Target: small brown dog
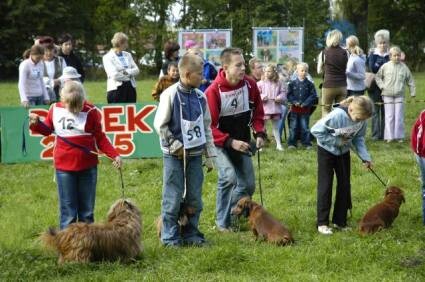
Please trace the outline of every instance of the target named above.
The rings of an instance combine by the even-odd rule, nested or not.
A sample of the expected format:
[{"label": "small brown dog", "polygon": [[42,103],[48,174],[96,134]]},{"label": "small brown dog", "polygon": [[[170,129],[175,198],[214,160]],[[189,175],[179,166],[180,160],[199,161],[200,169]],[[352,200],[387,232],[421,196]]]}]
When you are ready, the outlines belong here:
[{"label": "small brown dog", "polygon": [[405,200],[403,191],[399,187],[391,186],[386,189],[384,200],[376,205],[369,209],[360,222],[359,227],[359,232],[363,235],[368,234],[372,234],[384,228],[388,228],[392,223],[398,215],[400,206]]},{"label": "small brown dog", "polygon": [[[180,234],[183,234],[184,230],[184,229],[189,223],[189,218],[195,215],[195,209],[183,203],[180,208],[179,217],[178,223],[180,228]],[[156,219],[155,223],[156,223],[157,235],[160,239],[161,238],[162,224],[162,217],[160,216]]]},{"label": "small brown dog", "polygon": [[48,247],[55,249],[59,254],[58,264],[71,261],[80,262],[86,262],[106,260],[112,261],[119,260],[126,262],[135,258],[142,253],[141,235],[142,229],[141,214],[138,208],[130,201],[121,199],[114,203],[109,210],[106,223],[95,223],[91,224],[83,223],[74,223],[62,230],[56,230],[51,228],[40,236],[41,241]]},{"label": "small brown dog", "polygon": [[259,237],[264,239],[269,242],[279,245],[286,245],[294,242],[293,238],[289,230],[280,222],[276,219],[269,213],[260,205],[249,198],[251,197],[242,197],[238,202],[236,206],[232,209],[231,213],[234,215],[239,216],[247,212],[249,224],[251,229],[257,241]]}]

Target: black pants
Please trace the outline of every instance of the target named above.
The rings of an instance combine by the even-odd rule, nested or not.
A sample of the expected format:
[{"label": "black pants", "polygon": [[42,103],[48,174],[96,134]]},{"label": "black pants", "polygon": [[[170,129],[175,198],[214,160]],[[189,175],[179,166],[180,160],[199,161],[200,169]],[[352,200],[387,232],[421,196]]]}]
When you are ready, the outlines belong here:
[{"label": "black pants", "polygon": [[351,172],[350,163],[350,151],[340,156],[335,156],[318,145],[318,176],[317,199],[317,225],[329,225],[329,218],[332,200],[332,195],[333,177],[335,172],[337,180],[336,194],[333,212],[332,222],[344,228],[347,224],[347,212],[351,207],[351,200],[350,177]]},{"label": "black pants", "polygon": [[369,96],[374,103],[374,111],[372,115],[371,122],[371,131],[372,139],[375,140],[383,140],[384,134],[385,122],[385,118],[384,105],[382,104],[375,104],[377,103],[381,103],[383,102],[381,94],[381,91],[376,84],[376,82],[372,82],[372,84],[369,90],[368,91]]},{"label": "black pants", "polygon": [[109,104],[112,103],[135,103],[137,99],[136,91],[134,87],[132,85],[130,81],[126,81],[115,90],[109,91],[107,93],[107,101]]}]

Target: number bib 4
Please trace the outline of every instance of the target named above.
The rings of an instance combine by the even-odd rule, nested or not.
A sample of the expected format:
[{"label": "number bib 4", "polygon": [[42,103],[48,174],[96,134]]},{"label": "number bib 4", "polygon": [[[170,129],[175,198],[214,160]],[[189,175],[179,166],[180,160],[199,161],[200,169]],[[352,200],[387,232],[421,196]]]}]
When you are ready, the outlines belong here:
[{"label": "number bib 4", "polygon": [[241,88],[226,92],[220,92],[221,104],[221,109],[220,116],[229,116],[234,115],[245,112],[250,110],[249,107],[249,94],[247,85],[246,84]]},{"label": "number bib 4", "polygon": [[53,121],[56,134],[60,136],[68,137],[72,136],[91,135],[85,132],[85,127],[88,113],[84,112],[79,112],[76,116],[64,108],[59,108],[61,107],[54,106],[53,111]]}]

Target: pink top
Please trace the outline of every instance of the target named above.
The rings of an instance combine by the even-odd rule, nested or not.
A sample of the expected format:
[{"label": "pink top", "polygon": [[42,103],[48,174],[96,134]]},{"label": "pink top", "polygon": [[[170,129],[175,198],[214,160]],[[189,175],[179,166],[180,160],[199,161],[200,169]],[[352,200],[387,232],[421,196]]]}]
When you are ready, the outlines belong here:
[{"label": "pink top", "polygon": [[[280,81],[276,82],[269,80],[262,80],[257,83],[260,93],[261,97],[263,101],[264,113],[265,115],[278,114],[282,114],[282,109],[281,104],[287,100],[286,93],[286,88]],[[283,101],[280,103],[276,103],[275,100],[280,99]]]}]

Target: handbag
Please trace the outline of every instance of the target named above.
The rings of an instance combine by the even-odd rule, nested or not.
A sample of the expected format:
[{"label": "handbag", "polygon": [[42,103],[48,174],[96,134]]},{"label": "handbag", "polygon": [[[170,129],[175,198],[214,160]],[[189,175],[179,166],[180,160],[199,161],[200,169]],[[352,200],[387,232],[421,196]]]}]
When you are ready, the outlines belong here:
[{"label": "handbag", "polygon": [[370,88],[375,79],[375,74],[371,72],[367,72],[365,73],[365,77],[364,84],[365,82],[365,86],[368,90]]}]

